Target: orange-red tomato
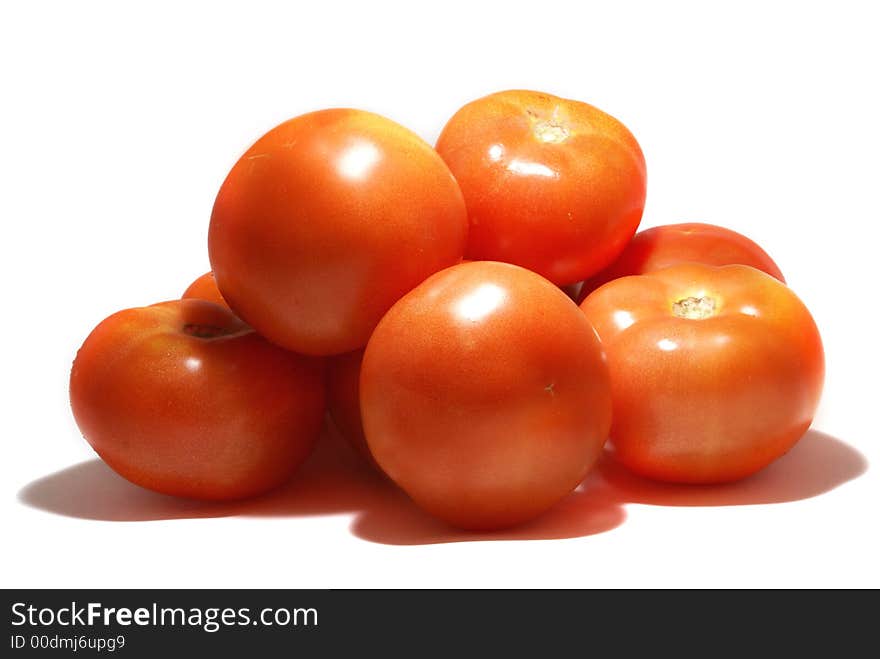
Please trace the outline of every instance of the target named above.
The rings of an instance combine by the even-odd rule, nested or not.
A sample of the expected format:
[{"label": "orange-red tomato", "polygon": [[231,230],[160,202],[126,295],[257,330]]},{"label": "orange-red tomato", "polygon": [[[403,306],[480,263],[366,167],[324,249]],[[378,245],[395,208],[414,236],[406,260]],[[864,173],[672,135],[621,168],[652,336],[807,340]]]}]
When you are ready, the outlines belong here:
[{"label": "orange-red tomato", "polygon": [[776,279],[752,267],[737,265],[719,267],[688,263],[644,275],[625,277],[610,282],[589,295],[580,307],[597,330],[608,356],[614,408],[610,442],[619,461],[639,474],[661,480],[688,483],[716,483],[739,479],[754,473],[790,449],[808,429],[818,405],[824,377],[824,358],[820,335],[808,310],[789,288]]},{"label": "orange-red tomato", "polygon": [[468,226],[462,195],[450,171],[430,145],[405,128],[379,115],[352,109],[332,109],[302,115],[277,126],[258,140],[232,168],[215,201],[209,232],[209,255],[220,292],[235,312],[269,340],[294,351],[315,355],[339,354],[363,347],[380,318],[398,298],[436,271],[461,260]]},{"label": "orange-red tomato", "polygon": [[646,189],[646,172],[643,154],[633,135],[618,120],[588,104],[538,92],[518,90],[495,93],[465,105],[449,120],[435,146],[459,182],[467,205],[470,226],[466,258],[489,259],[522,265],[561,285],[579,282],[604,268],[618,256],[637,229],[643,211]]},{"label": "orange-red tomato", "polygon": [[223,306],[228,307],[217,286],[212,272],[208,272],[194,280],[182,295],[182,299],[195,298],[214,302]]},{"label": "orange-red tomato", "polygon": [[494,529],[513,525],[535,517],[568,494],[579,484],[600,453],[609,429],[611,408],[607,366],[595,332],[571,300],[552,283],[523,268],[498,262],[473,262],[454,266],[432,276],[395,304],[378,325],[366,348],[361,369],[360,394],[364,428],[370,451],[381,468],[425,511],[465,529]]},{"label": "orange-red tomato", "polygon": [[375,464],[364,434],[360,407],[359,386],[360,372],[364,351],[360,350],[328,359],[327,391],[328,395],[327,405],[330,416],[340,433],[360,455],[373,465]]},{"label": "orange-red tomato", "polygon": [[108,465],[131,482],[165,494],[204,499],[234,499],[259,494],[284,482],[308,455],[319,434],[324,414],[323,368],[320,361],[291,353],[264,340],[224,307],[203,300],[187,299],[117,312],[100,323],[87,338],[74,360],[70,381],[70,397],[74,416],[85,438]]},{"label": "orange-red tomato", "polygon": [[784,283],[784,277],[773,259],[756,243],[742,234],[720,226],[701,223],[683,223],[652,227],[637,233],[617,260],[604,270],[585,282],[580,293],[580,300],[606,282],[625,276],[643,274],[686,262],[694,262],[718,266],[734,264],[748,265],[763,271]]}]

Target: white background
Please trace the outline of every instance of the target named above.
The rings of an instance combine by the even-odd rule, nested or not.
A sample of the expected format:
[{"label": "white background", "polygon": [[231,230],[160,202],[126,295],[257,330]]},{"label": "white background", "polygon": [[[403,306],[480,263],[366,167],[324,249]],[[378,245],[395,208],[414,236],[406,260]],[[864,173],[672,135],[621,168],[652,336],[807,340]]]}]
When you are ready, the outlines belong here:
[{"label": "white background", "polygon": [[[308,587],[413,586],[880,586],[878,395],[877,228],[878,151],[877,38],[869,3],[732,3],[723,11],[713,3],[507,2],[499,3],[203,3],[22,3],[4,3],[0,15],[0,207],[3,293],[2,364],[2,586]],[[342,460],[342,465],[310,464],[286,491],[262,501],[222,506],[175,501],[131,487],[97,462],[71,419],[66,382],[74,352],[94,325],[115,310],[177,297],[193,278],[207,269],[206,234],[213,198],[227,170],[250,143],[274,124],[299,113],[328,106],[355,106],[386,114],[432,141],[457,107],[483,94],[511,87],[534,88],[591,102],[622,119],[638,137],[648,161],[649,189],[643,225],[702,220],[732,227],[763,244],[813,312],[825,339],[828,369],[824,399],[811,432],[787,457],[754,479],[727,488],[694,490],[640,484],[615,471],[592,475],[583,491],[531,527],[495,536],[458,535],[427,519],[385,484],[359,469],[342,448],[325,445],[316,461]]]}]

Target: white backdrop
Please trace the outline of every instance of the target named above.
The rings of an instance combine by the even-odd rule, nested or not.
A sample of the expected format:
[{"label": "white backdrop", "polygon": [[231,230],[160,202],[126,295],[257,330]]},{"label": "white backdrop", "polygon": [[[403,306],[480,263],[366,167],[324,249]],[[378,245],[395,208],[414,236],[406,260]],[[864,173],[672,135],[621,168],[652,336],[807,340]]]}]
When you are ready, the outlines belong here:
[{"label": "white backdrop", "polygon": [[[4,529],[0,582],[5,587],[92,586],[343,587],[382,586],[880,586],[878,518],[880,446],[877,439],[877,211],[878,161],[877,41],[867,3],[736,3],[721,11],[713,3],[507,2],[475,3],[141,3],[4,3],[0,13],[0,214],[3,258],[2,389],[5,455],[0,464]],[[592,476],[586,488],[532,527],[496,536],[457,535],[428,520],[340,452],[344,464],[324,480],[313,462],[287,490],[268,500],[223,507],[180,502],[137,490],[98,463],[71,419],[66,382],[74,352],[94,325],[115,310],[177,297],[194,277],[208,269],[206,235],[212,200],[228,168],[261,132],[298,113],[329,106],[355,106],[386,114],[432,141],[458,106],[486,93],[512,87],[533,88],[588,101],[622,119],[639,139],[649,166],[648,202],[642,226],[703,220],[732,227],[763,244],[812,311],[826,340],[827,389],[813,430],[787,457],[756,478],[731,487],[696,491],[640,484],[613,470]],[[331,460],[329,444],[315,460]]]}]

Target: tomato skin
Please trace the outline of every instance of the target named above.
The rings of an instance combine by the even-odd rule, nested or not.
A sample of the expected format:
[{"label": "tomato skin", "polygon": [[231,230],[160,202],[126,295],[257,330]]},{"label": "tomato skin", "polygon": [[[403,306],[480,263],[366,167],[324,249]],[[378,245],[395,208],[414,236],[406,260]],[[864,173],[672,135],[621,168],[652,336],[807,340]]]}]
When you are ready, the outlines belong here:
[{"label": "tomato skin", "polygon": [[359,384],[361,367],[364,351],[360,350],[328,359],[327,378],[328,411],[333,422],[339,432],[358,453],[373,466],[378,467],[371,453],[364,433],[360,407],[360,388]]},{"label": "tomato skin", "polygon": [[323,355],[338,354],[362,348],[379,319],[397,299],[434,272],[460,261],[466,241],[467,219],[461,192],[448,168],[432,148],[411,131],[379,115],[352,109],[331,109],[299,116],[275,127],[258,140],[233,167],[216,198],[209,231],[209,255],[218,286],[231,308],[258,332],[279,345],[304,354]]},{"label": "tomato skin", "polygon": [[720,226],[703,223],[680,223],[654,227],[638,232],[615,262],[583,284],[580,294],[581,301],[591,292],[608,281],[625,276],[644,274],[685,262],[694,262],[718,266],[736,264],[747,265],[763,271],[784,283],[785,279],[777,265],[761,246],[742,234]]},{"label": "tomato skin", "polygon": [[560,285],[578,282],[598,272],[616,258],[636,231],[643,212],[646,190],[646,170],[644,157],[636,139],[622,123],[591,105],[534,91],[514,90],[492,94],[464,105],[447,123],[435,146],[460,184],[467,206],[470,224],[466,258],[507,261],[530,269]]},{"label": "tomato skin", "polygon": [[[684,483],[717,483],[738,480],[756,472],[789,450],[808,429],[819,403],[824,377],[824,357],[820,334],[808,310],[787,286],[759,270],[741,264],[718,267],[688,263],[646,274],[615,279],[589,295],[580,307],[596,329],[608,355],[614,410],[610,441],[617,458],[634,472],[654,479]],[[705,318],[682,317],[676,313],[676,302],[687,299],[715,301],[715,309]]]},{"label": "tomato skin", "polygon": [[229,308],[222,296],[217,286],[212,272],[207,272],[192,282],[182,295],[182,299],[187,299],[192,298],[210,301],[220,305]]},{"label": "tomato skin", "polygon": [[360,394],[364,428],[370,451],[381,468],[425,511],[464,529],[498,529],[530,520],[572,492],[600,454],[610,425],[610,397],[607,366],[595,332],[570,299],[548,280],[515,265],[493,262],[470,262],[437,273],[400,300],[379,323],[366,348],[361,369]]},{"label": "tomato skin", "polygon": [[73,364],[70,381],[70,398],[75,419],[87,441],[108,465],[131,482],[164,494],[208,500],[236,499],[259,494],[283,483],[308,455],[320,432],[324,411],[323,368],[320,361],[285,351],[263,339],[225,308],[204,300],[186,299],[121,311],[102,321],[86,339]]}]

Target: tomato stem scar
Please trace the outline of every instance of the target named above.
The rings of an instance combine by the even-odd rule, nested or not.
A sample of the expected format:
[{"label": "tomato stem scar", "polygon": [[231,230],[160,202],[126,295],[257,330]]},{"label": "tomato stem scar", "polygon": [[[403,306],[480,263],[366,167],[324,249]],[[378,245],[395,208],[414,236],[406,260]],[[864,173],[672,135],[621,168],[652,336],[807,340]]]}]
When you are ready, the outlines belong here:
[{"label": "tomato stem scar", "polygon": [[545,143],[550,143],[557,144],[565,141],[570,135],[570,131],[567,127],[556,121],[550,120],[542,120],[535,123],[533,127],[533,131],[538,140]]},{"label": "tomato stem scar", "polygon": [[688,297],[679,300],[673,304],[672,309],[675,316],[688,319],[704,319],[714,315],[716,303],[714,299],[710,297]]},{"label": "tomato stem scar", "polygon": [[226,329],[221,327],[210,325],[194,323],[188,323],[183,326],[183,332],[191,336],[198,338],[213,338],[230,334],[230,332]]}]

